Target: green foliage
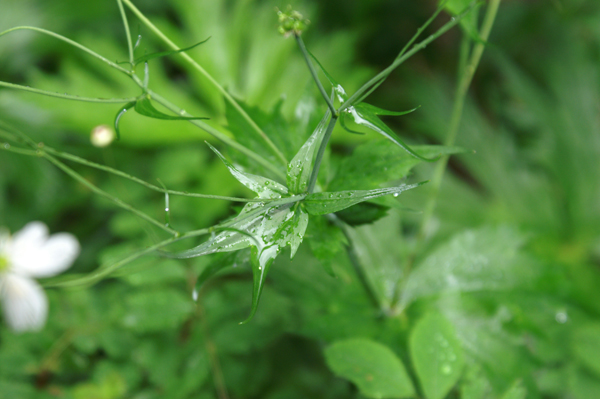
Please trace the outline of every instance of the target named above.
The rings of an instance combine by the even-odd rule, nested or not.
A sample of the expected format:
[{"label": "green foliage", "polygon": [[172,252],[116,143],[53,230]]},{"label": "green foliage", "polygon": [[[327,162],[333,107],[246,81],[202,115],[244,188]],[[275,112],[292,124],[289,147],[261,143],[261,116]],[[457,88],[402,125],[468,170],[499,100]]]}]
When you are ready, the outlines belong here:
[{"label": "green foliage", "polygon": [[[311,49],[305,60],[293,41],[277,35],[276,1],[180,0],[159,3],[122,1],[134,37],[143,36],[133,54],[117,26],[118,7],[63,0],[45,4],[30,0],[6,3],[0,31],[17,24],[46,26],[106,58],[75,52],[72,43],[25,28],[0,37],[0,226],[16,231],[30,220],[42,220],[54,230],[75,233],[82,245],[81,257],[65,276],[41,282],[49,298],[50,317],[44,330],[17,335],[6,328],[0,315],[0,398],[318,398],[331,399],[372,397],[446,399],[596,398],[600,396],[600,306],[598,262],[600,256],[599,81],[600,8],[594,1],[502,4],[491,36],[480,33],[496,2],[447,1],[423,24],[431,5],[360,2],[353,4],[296,2],[278,17],[285,34],[298,36],[308,23],[295,8],[313,21],[299,39]],[[85,144],[91,128],[114,121],[116,104],[137,112],[117,113],[122,140],[103,150]],[[485,48],[480,66],[463,100],[454,94],[457,85],[447,72],[458,69],[460,93],[475,48]],[[149,63],[146,71],[117,70],[110,59]],[[320,69],[331,86],[331,95],[312,79],[307,63]],[[347,135],[344,130],[360,133],[375,131],[383,138]],[[447,25],[437,25],[437,11],[448,11]],[[210,40],[179,50],[178,45],[210,36]],[[401,51],[402,41],[419,26],[417,33]],[[456,123],[456,145],[446,135]],[[457,24],[440,42],[433,40]],[[38,88],[52,97],[33,96]]]},{"label": "green foliage", "polygon": [[414,388],[402,362],[390,349],[379,343],[366,339],[351,339],[334,343],[325,350],[325,354],[328,365],[336,374],[348,379],[357,385],[362,394],[370,398],[397,398],[412,397],[414,393]]}]

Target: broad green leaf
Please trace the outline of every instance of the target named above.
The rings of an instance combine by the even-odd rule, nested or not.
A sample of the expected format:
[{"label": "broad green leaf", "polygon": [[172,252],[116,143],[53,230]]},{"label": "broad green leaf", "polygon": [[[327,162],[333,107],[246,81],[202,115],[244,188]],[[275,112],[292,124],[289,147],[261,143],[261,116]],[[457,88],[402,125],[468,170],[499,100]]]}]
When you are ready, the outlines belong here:
[{"label": "broad green leaf", "polygon": [[572,347],[576,357],[587,367],[599,377],[600,377],[600,323],[596,323],[578,327],[574,332],[572,340]]},{"label": "broad green leaf", "polygon": [[356,204],[375,198],[391,194],[395,195],[407,190],[417,187],[425,183],[419,183],[410,185],[403,184],[397,187],[368,190],[358,190],[314,193],[307,196],[303,203],[308,213],[312,215],[320,215],[337,212]]},{"label": "broad green leaf", "polygon": [[194,307],[191,298],[181,293],[181,291],[164,287],[160,287],[160,289],[138,292],[133,292],[125,298],[127,312],[124,316],[122,322],[124,326],[140,332],[157,331],[176,328],[193,313]]},{"label": "broad green leaf", "polygon": [[534,282],[540,271],[540,265],[532,259],[521,254],[519,250],[525,240],[524,236],[513,228],[500,226],[502,227],[485,227],[478,230],[468,230],[458,235],[447,243],[442,245],[422,261],[409,276],[402,294],[400,301],[402,307],[406,306],[416,299],[437,294],[453,292],[488,291],[505,290],[521,285],[528,285]]},{"label": "broad green leaf", "polygon": [[489,381],[485,376],[479,365],[473,364],[468,364],[461,382],[460,391],[460,399],[485,399],[490,397],[491,395],[492,388]]},{"label": "broad green leaf", "polygon": [[429,313],[416,323],[411,333],[409,343],[411,358],[420,382],[421,387],[427,399],[442,399],[457,382],[464,366],[464,357],[461,345],[457,338],[452,324],[439,313]]},{"label": "broad green leaf", "polygon": [[[330,191],[335,191],[357,189],[369,189],[378,188],[384,183],[401,179],[407,176],[413,167],[421,163],[421,160],[411,156],[396,146],[391,145],[385,140],[373,140],[357,147],[350,156],[343,159],[334,178],[326,188]],[[442,154],[446,155],[460,153],[466,151],[458,147],[428,146],[414,146],[415,153],[427,158]]]},{"label": "broad green leaf", "polygon": [[324,350],[327,364],[334,373],[353,382],[364,396],[371,398],[406,398],[411,397],[415,394],[413,385],[402,362],[390,348],[372,340],[359,338],[335,342]]},{"label": "broad green leaf", "polygon": [[210,38],[209,36],[208,38],[191,46],[182,49],[166,51],[152,53],[141,56],[134,60],[134,66],[152,59],[166,56],[174,54],[188,51],[202,44],[207,42]]},{"label": "broad green leaf", "polygon": [[135,111],[141,115],[157,119],[166,120],[191,120],[210,119],[205,117],[189,117],[173,115],[168,115],[163,113],[159,111],[153,106],[149,97],[145,97],[135,102]]},{"label": "broad green leaf", "polygon": [[380,134],[400,147],[413,156],[424,161],[434,161],[438,158],[431,159],[423,157],[414,151],[400,139],[395,134],[386,124],[382,122],[372,108],[362,103],[348,108],[342,113],[341,118],[349,117],[357,124],[368,128]]},{"label": "broad green leaf", "polygon": [[312,169],[315,153],[321,142],[326,129],[327,122],[330,115],[329,109],[312,134],[300,149],[296,155],[288,165],[287,176],[287,184],[291,193],[300,194],[304,193],[306,190]]}]

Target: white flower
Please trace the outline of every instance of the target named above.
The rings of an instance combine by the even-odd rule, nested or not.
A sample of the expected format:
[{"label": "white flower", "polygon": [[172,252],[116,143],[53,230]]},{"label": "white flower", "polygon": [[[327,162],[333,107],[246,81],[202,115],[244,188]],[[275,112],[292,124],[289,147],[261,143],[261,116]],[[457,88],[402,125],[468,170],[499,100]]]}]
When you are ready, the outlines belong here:
[{"label": "white flower", "polygon": [[4,319],[13,330],[19,332],[30,330],[39,330],[45,325],[48,309],[48,300],[42,289],[32,278],[50,277],[68,269],[79,253],[80,247],[78,241],[73,235],[66,233],[61,233],[48,236],[48,228],[42,222],[31,222],[12,237],[5,231],[0,231],[0,300],[2,304]]}]

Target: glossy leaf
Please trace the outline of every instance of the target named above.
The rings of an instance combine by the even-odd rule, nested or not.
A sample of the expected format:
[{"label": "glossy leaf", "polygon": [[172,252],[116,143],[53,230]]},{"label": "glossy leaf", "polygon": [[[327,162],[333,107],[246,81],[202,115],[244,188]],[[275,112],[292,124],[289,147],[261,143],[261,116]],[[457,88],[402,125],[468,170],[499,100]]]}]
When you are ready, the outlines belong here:
[{"label": "glossy leaf", "polygon": [[326,130],[327,122],[331,113],[328,110],[325,115],[316,128],[313,134],[311,135],[288,165],[287,178],[287,184],[289,189],[292,193],[299,194],[306,192],[311,172],[315,154]]},{"label": "glossy leaf", "polygon": [[378,197],[391,194],[398,194],[404,191],[417,187],[423,183],[409,185],[403,184],[396,187],[367,190],[359,190],[315,193],[308,195],[304,201],[307,212],[312,215],[320,215],[337,212],[356,204]]},{"label": "glossy leaf", "polygon": [[369,339],[357,338],[336,342],[325,349],[326,362],[334,373],[353,382],[364,396],[371,398],[405,398],[412,397],[415,393],[413,385],[402,362],[390,348]]},{"label": "glossy leaf", "polygon": [[173,115],[168,115],[163,113],[159,111],[152,105],[151,101],[148,97],[144,97],[136,102],[134,107],[135,111],[141,115],[157,119],[166,120],[191,120],[210,119],[205,117],[189,117]]},{"label": "glossy leaf", "polygon": [[174,54],[188,51],[202,44],[207,42],[210,38],[209,36],[208,38],[191,46],[182,49],[166,51],[152,53],[141,56],[134,60],[134,66],[148,61],[156,58],[168,56]]},{"label": "glossy leaf", "polygon": [[364,126],[380,134],[400,147],[413,156],[424,161],[434,161],[440,157],[431,159],[423,157],[414,151],[400,139],[395,134],[386,124],[381,121],[371,108],[362,103],[345,109],[341,117],[343,118],[347,117],[354,121],[358,125]]},{"label": "glossy leaf", "polygon": [[469,230],[458,235],[432,253],[417,266],[408,278],[400,300],[402,307],[406,306],[416,299],[437,294],[453,292],[489,291],[504,290],[520,285],[533,284],[540,272],[540,265],[532,259],[521,254],[519,250],[526,238],[513,228],[505,227],[487,227],[477,230]]},{"label": "glossy leaf", "polygon": [[[420,159],[411,156],[396,146],[390,145],[388,141],[379,139],[370,141],[357,147],[350,156],[345,157],[340,164],[336,174],[327,187],[328,191],[332,191],[379,188],[384,183],[405,178],[414,167],[422,162]],[[415,153],[427,158],[442,154],[446,155],[466,152],[466,150],[456,147],[430,146],[414,146]]]},{"label": "glossy leaf", "polygon": [[308,239],[308,243],[312,253],[320,262],[324,269],[330,276],[335,277],[335,273],[332,265],[335,259],[339,257],[344,252],[344,248],[348,243],[345,236],[339,227],[335,226],[328,221],[325,216],[313,216],[307,230],[306,235]]},{"label": "glossy leaf", "polygon": [[457,382],[461,375],[464,364],[464,357],[461,345],[457,338],[452,324],[441,315],[437,313],[430,313],[417,322],[410,335],[409,344],[412,361],[422,389],[427,399],[442,399]]}]

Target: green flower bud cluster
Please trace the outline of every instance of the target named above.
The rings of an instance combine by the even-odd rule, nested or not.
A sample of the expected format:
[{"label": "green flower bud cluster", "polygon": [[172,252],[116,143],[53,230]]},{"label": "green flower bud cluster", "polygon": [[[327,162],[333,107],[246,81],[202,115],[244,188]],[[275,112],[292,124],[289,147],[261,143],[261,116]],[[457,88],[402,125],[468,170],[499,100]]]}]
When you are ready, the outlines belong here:
[{"label": "green flower bud cluster", "polygon": [[288,36],[292,34],[296,35],[300,35],[307,27],[310,22],[308,19],[304,19],[302,14],[292,9],[291,6],[288,6],[285,12],[277,9],[277,13],[279,22],[278,31],[283,35]]}]

